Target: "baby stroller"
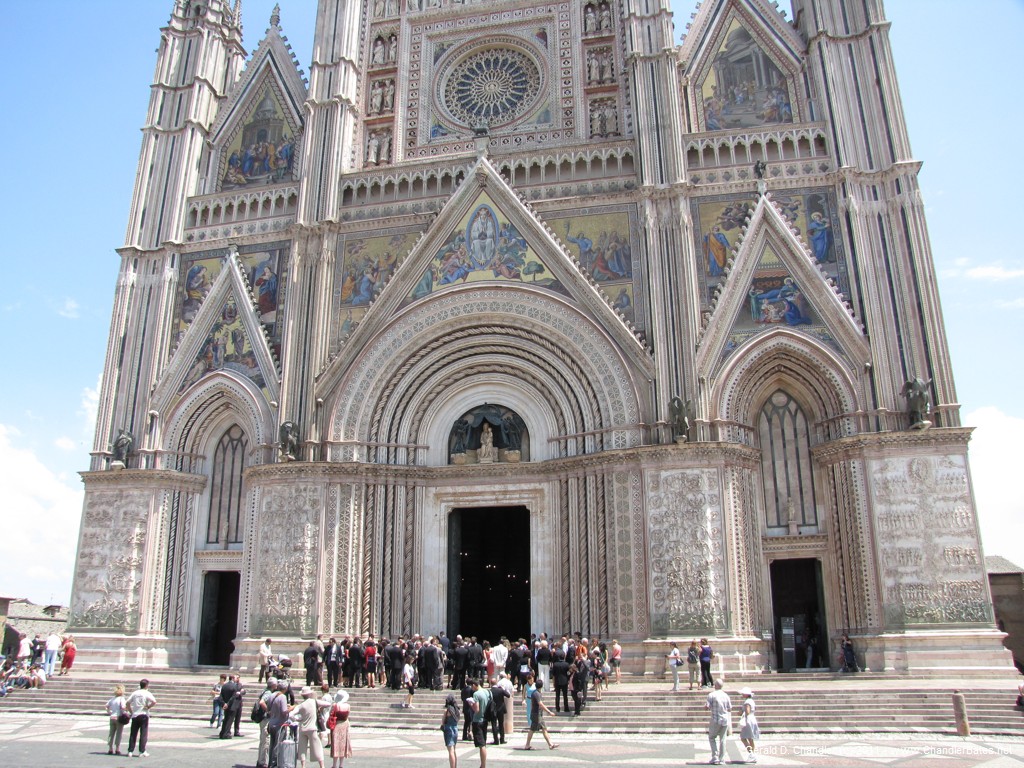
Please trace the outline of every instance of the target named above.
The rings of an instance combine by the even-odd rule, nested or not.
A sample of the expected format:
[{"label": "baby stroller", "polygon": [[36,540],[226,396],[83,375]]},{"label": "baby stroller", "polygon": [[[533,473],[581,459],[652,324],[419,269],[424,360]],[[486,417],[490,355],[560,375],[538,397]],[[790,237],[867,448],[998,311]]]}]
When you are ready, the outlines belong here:
[{"label": "baby stroller", "polygon": [[269,660],[269,671],[271,676],[281,680],[289,680],[292,666],[292,661],[287,655],[283,654],[278,657],[271,657]]}]

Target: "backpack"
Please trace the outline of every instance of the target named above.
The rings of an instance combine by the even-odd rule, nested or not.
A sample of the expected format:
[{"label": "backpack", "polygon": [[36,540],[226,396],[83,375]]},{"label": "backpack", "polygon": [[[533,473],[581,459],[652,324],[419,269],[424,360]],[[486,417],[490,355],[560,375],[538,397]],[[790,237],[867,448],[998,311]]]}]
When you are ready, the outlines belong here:
[{"label": "backpack", "polygon": [[261,708],[262,696],[254,704],[251,713],[250,718],[253,723],[260,723],[265,719],[267,712],[262,706]]},{"label": "backpack", "polygon": [[690,648],[687,654],[687,660],[689,664],[697,664],[699,661],[699,657],[698,653],[696,649]]}]

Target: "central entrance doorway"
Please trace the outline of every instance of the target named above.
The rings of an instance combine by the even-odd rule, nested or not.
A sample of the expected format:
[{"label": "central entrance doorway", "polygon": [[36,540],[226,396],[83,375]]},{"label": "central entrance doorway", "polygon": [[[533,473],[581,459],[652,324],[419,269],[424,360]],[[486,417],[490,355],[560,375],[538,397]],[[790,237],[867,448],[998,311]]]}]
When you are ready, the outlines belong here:
[{"label": "central entrance doorway", "polygon": [[450,514],[448,529],[448,604],[447,629],[449,638],[459,634],[472,636],[495,643],[504,635],[512,639],[530,636],[530,514],[525,506],[454,509]]}]

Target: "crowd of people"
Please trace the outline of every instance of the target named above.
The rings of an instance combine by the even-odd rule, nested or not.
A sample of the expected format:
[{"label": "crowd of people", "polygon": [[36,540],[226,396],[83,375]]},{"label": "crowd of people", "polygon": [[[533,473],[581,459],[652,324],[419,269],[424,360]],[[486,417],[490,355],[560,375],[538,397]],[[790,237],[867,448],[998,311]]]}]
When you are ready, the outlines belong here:
[{"label": "crowd of people", "polygon": [[0,671],[0,697],[8,695],[12,690],[20,688],[32,690],[38,690],[45,686],[48,679],[57,674],[64,676],[70,674],[76,654],[76,645],[73,635],[61,635],[54,632],[44,637],[41,633],[30,639],[24,632],[19,635],[17,648],[11,648],[12,652],[4,658]]}]

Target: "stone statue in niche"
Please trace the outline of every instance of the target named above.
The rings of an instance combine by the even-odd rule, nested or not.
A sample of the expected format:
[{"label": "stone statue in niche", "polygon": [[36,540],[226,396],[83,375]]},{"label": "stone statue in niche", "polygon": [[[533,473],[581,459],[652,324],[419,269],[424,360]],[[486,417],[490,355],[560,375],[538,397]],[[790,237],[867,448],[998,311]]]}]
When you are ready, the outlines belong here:
[{"label": "stone statue in niche", "polygon": [[584,34],[593,34],[599,30],[598,21],[598,17],[593,5],[587,5],[584,12]]},{"label": "stone statue in niche", "polygon": [[598,53],[600,83],[612,82],[614,78],[614,74],[612,57],[609,49],[601,49]]},{"label": "stone statue in niche", "polygon": [[281,424],[279,430],[279,448],[280,460],[284,462],[297,460],[299,455],[299,432],[298,427],[294,422],[286,421]]},{"label": "stone statue in niche", "polygon": [[382,131],[378,133],[379,139],[379,143],[378,162],[381,164],[389,163],[391,159],[391,131]]},{"label": "stone statue in niche", "polygon": [[398,4],[397,0],[385,0],[385,15],[389,16],[393,16],[397,15],[398,11]]},{"label": "stone statue in niche", "polygon": [[398,49],[398,39],[396,34],[392,33],[388,39],[387,48],[387,60],[389,63],[393,63],[397,61]]},{"label": "stone statue in niche", "polygon": [[385,63],[386,55],[385,44],[382,37],[377,37],[372,46],[371,59],[371,63],[374,65],[381,65]]},{"label": "stone statue in niche", "polygon": [[131,433],[123,429],[119,429],[111,448],[112,452],[112,467],[116,464],[121,467],[125,466],[134,444],[134,438]]},{"label": "stone statue in niche", "polygon": [[600,68],[597,51],[591,50],[587,54],[587,82],[591,85],[596,84],[600,82]]},{"label": "stone statue in niche", "polygon": [[385,0],[374,0],[373,9],[373,16],[378,19],[383,17],[385,14]]},{"label": "stone statue in niche", "polygon": [[617,107],[614,103],[609,101],[604,108],[604,118],[606,133],[609,136],[620,135],[619,125]]},{"label": "stone statue in niche", "polygon": [[378,163],[380,155],[379,139],[377,133],[371,132],[367,139],[365,157],[366,164],[375,165]]},{"label": "stone statue in niche", "polygon": [[518,417],[513,414],[508,414],[502,419],[501,430],[502,440],[507,451],[521,451],[521,432],[522,428]]},{"label": "stone statue in niche", "polygon": [[591,137],[597,137],[602,136],[601,123],[602,106],[597,102],[591,102],[590,125],[590,133]]},{"label": "stone statue in niche", "polygon": [[480,442],[480,446],[477,453],[478,463],[492,463],[495,459],[495,449],[493,443],[493,433],[490,424],[485,421],[481,433]]},{"label": "stone statue in niche", "polygon": [[610,31],[612,28],[611,13],[609,5],[607,2],[600,4],[599,17],[599,25],[601,31]]},{"label": "stone statue in niche", "polygon": [[463,454],[466,452],[470,433],[470,424],[464,419],[460,418],[455,421],[453,429],[454,437],[454,442],[452,450],[452,454]]},{"label": "stone statue in niche", "polygon": [[911,430],[923,430],[932,426],[932,422],[927,418],[930,413],[931,405],[930,387],[932,379],[925,381],[916,377],[913,379],[906,381],[900,393],[907,399],[907,412]]},{"label": "stone statue in niche", "polygon": [[378,114],[382,111],[384,96],[384,88],[382,82],[378,80],[374,82],[371,88],[370,99],[370,114]]},{"label": "stone statue in niche", "polygon": [[394,79],[390,79],[385,82],[383,100],[383,107],[385,111],[390,112],[394,110],[394,99],[396,88]]}]

